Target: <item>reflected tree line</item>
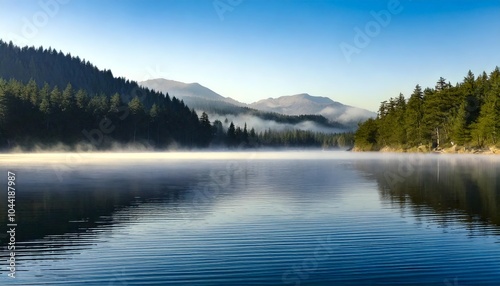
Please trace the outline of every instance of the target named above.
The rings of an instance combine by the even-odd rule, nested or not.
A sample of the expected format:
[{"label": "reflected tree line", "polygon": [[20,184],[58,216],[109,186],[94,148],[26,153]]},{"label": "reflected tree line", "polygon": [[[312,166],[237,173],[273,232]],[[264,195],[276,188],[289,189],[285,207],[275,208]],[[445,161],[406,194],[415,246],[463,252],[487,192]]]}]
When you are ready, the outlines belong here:
[{"label": "reflected tree line", "polygon": [[500,172],[500,165],[485,158],[452,158],[448,157],[444,158],[436,157],[431,158],[415,156],[410,159],[399,160],[395,159],[359,162],[355,164],[364,174],[377,181],[380,194],[383,200],[399,204],[402,208],[408,208],[412,210],[417,218],[422,216],[430,210],[444,221],[464,220],[462,222],[471,225],[482,224],[500,227],[500,182],[497,177]]},{"label": "reflected tree line", "polygon": [[[123,183],[100,185],[91,183],[86,188],[76,187],[72,184],[57,185],[57,189],[47,187],[33,188],[35,191],[18,192],[16,199],[16,215],[19,226],[16,230],[16,241],[29,241],[41,239],[48,235],[61,235],[74,233],[91,232],[98,227],[115,225],[123,222],[112,218],[113,215],[121,210],[125,210],[137,205],[155,200],[159,200],[176,202],[189,201],[186,197],[189,193],[183,188],[168,189],[158,186],[145,189],[132,182],[121,182]],[[7,222],[7,204],[0,203],[0,221]],[[3,234],[6,230],[6,222],[0,228]],[[0,238],[1,244],[5,246],[8,242]],[[124,183],[131,183],[131,185],[124,185]]]}]

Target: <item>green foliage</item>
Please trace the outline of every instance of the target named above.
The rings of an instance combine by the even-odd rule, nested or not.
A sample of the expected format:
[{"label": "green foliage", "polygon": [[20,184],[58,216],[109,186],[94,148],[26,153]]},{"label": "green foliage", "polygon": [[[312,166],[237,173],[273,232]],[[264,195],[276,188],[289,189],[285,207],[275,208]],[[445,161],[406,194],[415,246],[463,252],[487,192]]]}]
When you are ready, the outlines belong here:
[{"label": "green foliage", "polygon": [[482,106],[479,118],[474,138],[478,140],[478,145],[498,145],[499,141],[500,131],[500,84],[496,82],[486,96],[484,105]]},{"label": "green foliage", "polygon": [[[246,122],[243,128],[236,126],[231,122],[225,135],[228,147],[247,148],[260,148],[258,147],[271,148],[283,147],[292,148],[321,148],[325,149],[332,148],[339,148],[348,149],[354,146],[354,133],[340,133],[336,134],[308,131],[292,129],[278,131],[269,129],[258,133],[252,127],[249,132]],[[223,127],[221,121],[216,121],[213,126],[218,130]],[[215,136],[216,140],[213,142],[221,142],[217,139],[220,135],[224,136],[223,132],[217,131]]]},{"label": "green foliage", "polygon": [[[144,110],[144,106],[143,104],[138,97],[135,97],[129,102],[128,107],[131,114],[138,117],[143,115],[145,111]],[[104,101],[102,103],[103,105],[103,109],[105,110],[106,105],[105,107],[106,102]]]},{"label": "green foliage", "polygon": [[25,85],[15,80],[6,81],[0,78],[0,147],[22,146],[29,149],[37,144],[63,143],[71,146],[80,142],[93,141],[85,136],[92,130],[97,131],[108,140],[99,142],[94,148],[99,149],[106,149],[115,141],[120,143],[139,142],[161,148],[173,142],[177,142],[183,146],[207,146],[211,139],[212,129],[207,115],[202,116],[202,123],[198,119],[196,114],[180,102],[167,97],[159,98],[147,113],[142,101],[137,97],[133,98],[128,104],[122,104],[120,95],[116,93],[110,97],[102,93],[98,96],[88,97],[85,90],[74,91],[69,83],[61,93],[58,87],[50,87],[47,83],[38,91],[36,83],[31,81]]},{"label": "green foliage", "polygon": [[214,131],[208,116],[205,112],[203,112],[200,118],[200,129],[198,132],[200,136],[200,140],[202,141],[201,145],[205,147],[209,145],[212,140],[214,136]]},{"label": "green foliage", "polygon": [[[226,145],[246,148],[266,146],[279,147],[283,146],[298,147],[348,147],[353,145],[353,134],[328,134],[297,130],[256,132],[246,124],[242,127],[232,124],[225,132],[222,122],[218,121],[211,123],[206,112],[200,117],[181,100],[155,91],[139,87],[136,82],[114,77],[109,70],[101,71],[90,63],[75,57],[50,49],[28,47],[20,48],[0,40],[0,147],[5,148],[20,146],[29,149],[38,144],[62,143],[71,146],[81,143],[91,143],[95,149],[107,149],[114,143],[141,143],[159,148],[165,148],[172,144],[183,147],[204,147],[212,145]],[[239,110],[228,110],[238,115],[242,112],[280,123],[294,124],[305,121],[312,121],[326,127],[346,128],[342,124],[329,121],[322,116],[311,115],[289,116],[236,107]],[[13,79],[7,81],[2,78]]]},{"label": "green foliage", "polygon": [[409,149],[422,145],[426,146],[441,147],[453,145],[479,147],[499,144],[500,120],[500,71],[498,67],[488,76],[485,72],[476,78],[470,70],[465,77],[463,82],[453,86],[442,77],[438,81],[434,89],[428,88],[423,91],[418,84],[413,93],[407,101],[401,96],[382,102],[376,120],[368,120],[360,125],[355,135],[355,146],[363,150],[375,150],[385,147]]},{"label": "green foliage", "polygon": [[[121,96],[117,93],[115,93],[110,99],[110,112],[119,112],[121,106],[123,106],[123,102],[121,100]],[[154,104],[156,112],[158,106],[155,104]],[[157,116],[157,114],[154,115]]]},{"label": "green foliage", "polygon": [[300,130],[290,130],[280,131],[266,130],[266,131],[259,133],[255,139],[250,131],[249,138],[249,142],[257,142],[257,146],[264,147],[283,147],[281,146],[296,148],[321,148],[325,149],[334,148],[352,148],[354,141],[354,134],[350,133],[331,134],[329,133],[316,132]]},{"label": "green foliage", "polygon": [[378,120],[377,124],[378,128],[378,133],[377,144],[380,146],[389,146],[404,145],[406,142],[406,127],[403,123],[405,119],[406,106],[406,102],[403,95],[401,94],[396,98],[389,98],[391,100],[382,102],[378,114]]},{"label": "green foliage", "polygon": [[76,104],[77,108],[84,110],[87,106],[89,101],[89,98],[85,90],[79,90],[76,95],[75,97],[76,101]]},{"label": "green foliage", "polygon": [[354,135],[355,145],[358,149],[368,151],[377,150],[378,148],[377,142],[379,137],[377,120],[369,119],[363,123],[359,125],[358,129]]},{"label": "green foliage", "polygon": [[61,103],[61,108],[63,112],[71,112],[73,109],[75,105],[74,98],[73,96],[74,92],[72,87],[71,84],[68,84],[64,90],[62,94]]},{"label": "green foliage", "polygon": [[414,90],[408,101],[405,116],[404,124],[406,127],[407,144],[410,146],[417,146],[422,144],[423,140],[423,115],[424,113],[423,92],[420,86],[421,85],[417,85]]},{"label": "green foliage", "polygon": [[456,144],[462,146],[469,142],[471,138],[470,135],[469,125],[467,122],[468,120],[467,103],[465,102],[460,105],[459,110],[457,114],[453,123],[452,130],[452,134],[451,139],[453,140],[453,144]]}]

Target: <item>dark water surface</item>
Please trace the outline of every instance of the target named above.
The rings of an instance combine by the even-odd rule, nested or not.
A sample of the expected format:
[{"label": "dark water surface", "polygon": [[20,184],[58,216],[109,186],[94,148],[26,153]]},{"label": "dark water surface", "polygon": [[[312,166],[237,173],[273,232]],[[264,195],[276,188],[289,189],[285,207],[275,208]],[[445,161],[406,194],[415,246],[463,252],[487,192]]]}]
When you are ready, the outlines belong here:
[{"label": "dark water surface", "polygon": [[[489,156],[353,154],[346,152],[263,152],[259,153],[171,153],[78,155],[74,154],[28,155],[0,155],[0,182],[4,191],[0,198],[0,239],[3,250],[0,265],[0,285],[334,285],[500,285],[500,157]],[[8,278],[7,223],[7,170],[16,172],[16,279]]]}]

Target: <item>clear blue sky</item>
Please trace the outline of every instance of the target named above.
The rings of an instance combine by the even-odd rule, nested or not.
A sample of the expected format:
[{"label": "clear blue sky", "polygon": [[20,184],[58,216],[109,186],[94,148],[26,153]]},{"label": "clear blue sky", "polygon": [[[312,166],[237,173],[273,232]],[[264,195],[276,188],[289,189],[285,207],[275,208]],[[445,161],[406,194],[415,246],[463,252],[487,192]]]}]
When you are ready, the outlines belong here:
[{"label": "clear blue sky", "polygon": [[[401,92],[408,96],[416,84],[432,87],[441,75],[453,83],[461,81],[469,69],[477,74],[485,70],[490,73],[500,62],[500,0],[445,0],[437,1],[401,0],[397,9],[392,9],[390,22],[370,26],[374,18],[371,12],[386,11],[393,0],[382,1],[258,0],[167,0],[163,1],[115,0],[47,0],[33,1],[15,0],[0,0],[0,38],[21,45],[49,46],[87,59],[102,69],[111,69],[114,75],[139,80],[161,77],[186,82],[198,82],[221,94],[248,103],[264,98],[308,92],[313,95],[326,96],[343,103],[376,110],[380,102]],[[356,27],[364,31],[368,24],[370,29],[369,45],[355,45]],[[348,58],[341,48],[342,42],[358,50]],[[41,3],[50,3],[45,9]]]}]

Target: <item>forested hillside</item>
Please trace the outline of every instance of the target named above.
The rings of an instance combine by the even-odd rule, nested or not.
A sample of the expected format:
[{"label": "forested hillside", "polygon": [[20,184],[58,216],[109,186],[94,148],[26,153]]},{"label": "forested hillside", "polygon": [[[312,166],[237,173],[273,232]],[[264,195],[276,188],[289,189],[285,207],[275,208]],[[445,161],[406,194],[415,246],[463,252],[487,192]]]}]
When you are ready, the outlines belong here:
[{"label": "forested hillside", "polygon": [[0,78],[9,79],[15,79],[25,83],[32,79],[37,83],[40,88],[47,82],[50,86],[58,86],[61,88],[65,87],[69,82],[75,90],[83,89],[90,95],[102,93],[107,95],[117,93],[125,95],[130,99],[135,96],[146,96],[150,94],[147,89],[140,88],[136,82],[127,80],[123,78],[115,78],[110,70],[106,70],[102,71],[89,62],[69,54],[64,54],[60,51],[51,48],[19,47],[9,43],[0,40]]},{"label": "forested hillside", "polygon": [[174,142],[186,146],[207,146],[211,139],[211,126],[199,120],[197,115],[177,99],[161,95],[154,95],[154,102],[151,108],[146,108],[140,99],[135,96],[128,104],[122,101],[120,94],[107,95],[103,93],[96,95],[89,95],[84,89],[76,90],[68,83],[63,89],[46,83],[40,89],[35,81],[31,79],[26,85],[16,80],[6,81],[0,78],[0,141],[4,147],[20,146],[29,149],[38,144],[51,144],[62,143],[70,146],[80,143],[85,143],[93,145],[94,149],[105,149],[110,147],[112,143],[139,143],[159,147],[164,147]]},{"label": "forested hillside", "polygon": [[456,146],[471,148],[475,147],[479,148],[495,146],[500,146],[500,71],[498,67],[488,75],[485,71],[476,77],[470,70],[462,82],[452,85],[443,78],[439,79],[435,87],[423,89],[418,84],[408,100],[402,94],[381,103],[377,118],[368,120],[361,124],[355,135],[355,146],[361,150],[379,150],[386,147],[405,150],[420,147],[426,149]]},{"label": "forested hillside", "polygon": [[[136,82],[114,77],[110,71],[101,71],[87,61],[49,49],[26,47],[21,48],[0,40],[0,148],[5,149],[20,147],[26,150],[31,150],[39,145],[46,147],[61,143],[73,148],[81,144],[89,146],[94,150],[105,150],[111,148],[115,143],[126,144],[132,143],[162,149],[173,145],[186,148],[214,146],[245,147],[281,146],[300,147],[342,147],[352,145],[352,135],[340,135],[290,130],[279,132],[269,130],[258,134],[241,127],[234,127],[223,130],[221,122],[211,122],[206,114],[199,116],[181,100],[159,92],[138,86]],[[318,118],[298,118],[302,120],[318,120]]]},{"label": "forested hillside", "polygon": [[231,98],[223,96],[208,88],[197,83],[186,83],[160,78],[139,82],[140,85],[148,88],[175,96],[183,100],[189,107],[201,112],[205,112],[212,115],[222,116],[229,115],[234,115],[234,117],[243,116],[253,116],[266,121],[275,121],[267,124],[274,124],[274,122],[284,124],[299,124],[307,122],[316,123],[318,128],[342,129],[346,131],[356,130],[358,121],[357,120],[355,125],[341,123],[335,120],[329,119],[321,115],[315,115],[312,113],[303,113],[295,115],[287,115],[274,112],[264,111],[248,107],[246,104],[237,101]]},{"label": "forested hillside", "polygon": [[199,120],[197,114],[176,98],[140,87],[136,82],[114,77],[110,71],[101,71],[89,62],[55,50],[50,48],[18,47],[0,40],[0,146],[4,147],[21,146],[29,149],[32,145],[62,143],[72,145],[79,143],[93,143],[97,149],[107,149],[112,142],[125,143],[141,143],[161,147],[174,143],[186,146],[207,146],[210,142],[211,126]]}]

